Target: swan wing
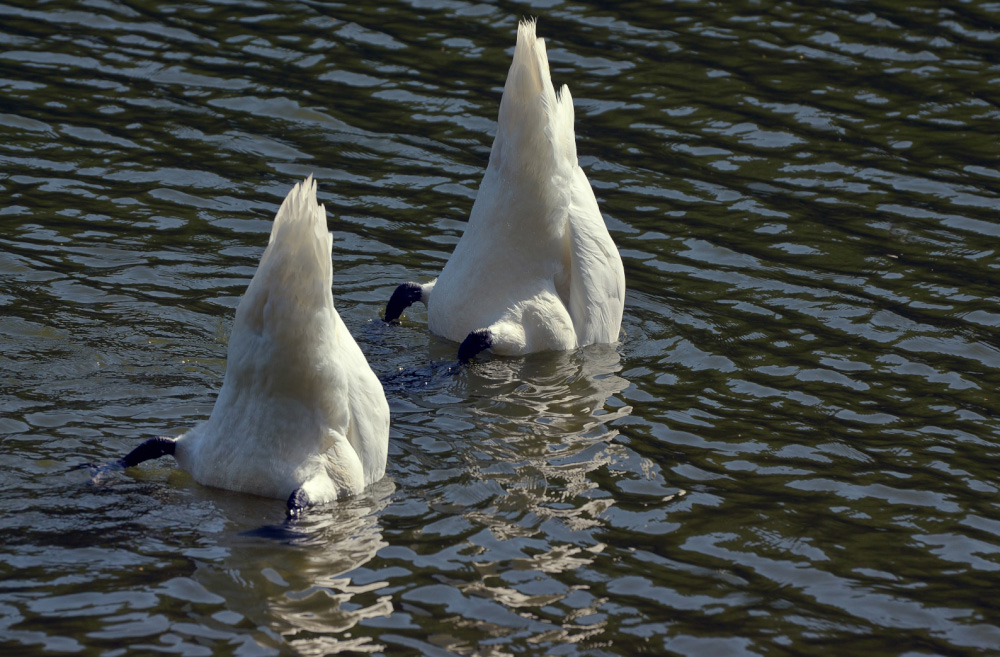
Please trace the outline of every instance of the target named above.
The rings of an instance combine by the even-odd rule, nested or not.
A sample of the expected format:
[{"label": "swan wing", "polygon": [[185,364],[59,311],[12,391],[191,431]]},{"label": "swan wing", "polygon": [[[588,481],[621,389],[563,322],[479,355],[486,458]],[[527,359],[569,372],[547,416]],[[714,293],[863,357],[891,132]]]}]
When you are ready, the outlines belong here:
[{"label": "swan wing", "polygon": [[350,422],[347,433],[347,438],[361,462],[365,486],[377,481],[384,476],[387,457],[390,416],[390,410],[380,381],[370,367],[363,353],[345,327],[343,331],[347,338],[344,342],[342,367],[347,371],[349,379],[348,401],[350,409]]},{"label": "swan wing", "polygon": [[623,264],[619,253],[607,229],[588,180],[581,168],[576,166],[571,185],[571,196],[568,221],[569,227],[568,235],[570,258],[569,310],[580,346],[598,343],[612,343],[618,341],[624,306],[625,284]]}]

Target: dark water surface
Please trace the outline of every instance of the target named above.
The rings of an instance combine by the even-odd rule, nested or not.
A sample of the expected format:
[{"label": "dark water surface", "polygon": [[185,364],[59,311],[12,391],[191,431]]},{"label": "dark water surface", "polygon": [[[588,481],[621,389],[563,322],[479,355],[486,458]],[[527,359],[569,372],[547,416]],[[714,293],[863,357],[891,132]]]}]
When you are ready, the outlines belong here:
[{"label": "dark water surface", "polygon": [[[0,5],[0,645],[5,654],[313,655],[369,652],[396,655],[1000,655],[1000,419],[1000,256],[1000,4],[983,2],[744,2],[479,4],[455,0],[392,2],[373,9],[322,3],[129,3],[93,2]],[[394,416],[387,478],[364,496],[306,514],[294,545],[240,533],[283,520],[283,503],[199,487],[168,458],[93,485],[71,465],[114,458],[154,434],[178,434],[207,416],[220,385],[233,312],[266,243],[272,215],[294,181],[316,174],[335,238],[335,299],[341,314],[384,383]],[[489,152],[518,17],[539,15],[557,84],[568,83],[575,97],[579,154],[624,260],[629,285],[621,344],[450,369],[456,346],[429,336],[422,307],[396,328],[377,319],[396,283],[434,277],[460,236]]]}]

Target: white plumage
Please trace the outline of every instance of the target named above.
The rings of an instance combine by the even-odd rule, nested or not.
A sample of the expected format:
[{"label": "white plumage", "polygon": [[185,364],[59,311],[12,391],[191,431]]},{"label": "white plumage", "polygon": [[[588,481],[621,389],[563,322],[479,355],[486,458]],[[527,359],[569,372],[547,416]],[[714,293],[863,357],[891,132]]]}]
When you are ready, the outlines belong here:
[{"label": "white plumage", "polygon": [[316,201],[316,185],[311,176],[291,190],[278,211],[267,246],[254,277],[239,304],[228,348],[228,361],[223,385],[209,419],[177,439],[172,450],[179,464],[201,484],[283,499],[302,489],[294,506],[325,503],[359,490],[384,476],[388,444],[389,409],[380,383],[334,307],[332,292],[332,236],[327,230],[325,209]]},{"label": "white plumage", "polygon": [[[565,350],[595,343],[610,343],[618,340],[624,304],[625,282],[621,258],[601,216],[592,188],[577,160],[572,96],[565,85],[557,94],[552,85],[544,41],[535,36],[535,21],[526,21],[519,24],[516,47],[500,104],[498,127],[487,168],[463,235],[437,280],[423,285],[410,283],[400,287],[386,309],[386,321],[394,320],[412,301],[421,300],[427,305],[429,328],[434,333],[462,344],[467,355],[487,346],[500,355],[517,355],[546,350]],[[475,333],[480,337],[468,352],[467,348]]]}]

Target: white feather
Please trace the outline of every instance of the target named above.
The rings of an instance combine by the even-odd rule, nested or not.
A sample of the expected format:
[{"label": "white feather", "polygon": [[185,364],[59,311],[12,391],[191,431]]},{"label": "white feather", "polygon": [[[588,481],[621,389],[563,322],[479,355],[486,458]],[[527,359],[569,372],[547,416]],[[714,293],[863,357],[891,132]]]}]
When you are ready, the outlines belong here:
[{"label": "white feather", "polygon": [[520,23],[516,46],[500,106],[497,131],[488,164],[465,231],[437,281],[424,285],[421,298],[427,305],[430,331],[459,343],[473,330],[488,328],[493,336],[493,351],[507,356],[547,350],[564,350],[594,343],[617,342],[623,313],[625,282],[621,258],[605,225],[587,177],[577,162],[572,97],[565,86],[556,94],[551,81],[544,40],[536,38],[534,20]]},{"label": "white feather", "polygon": [[239,304],[229,344],[227,367],[223,386],[209,419],[177,439],[175,456],[179,464],[201,484],[284,499],[296,489],[304,488],[311,504],[323,503],[361,490],[384,475],[388,442],[389,410],[381,385],[335,309],[332,294],[332,235],[327,231],[325,209],[316,202],[316,184],[311,176],[293,188],[280,207],[258,269]]}]

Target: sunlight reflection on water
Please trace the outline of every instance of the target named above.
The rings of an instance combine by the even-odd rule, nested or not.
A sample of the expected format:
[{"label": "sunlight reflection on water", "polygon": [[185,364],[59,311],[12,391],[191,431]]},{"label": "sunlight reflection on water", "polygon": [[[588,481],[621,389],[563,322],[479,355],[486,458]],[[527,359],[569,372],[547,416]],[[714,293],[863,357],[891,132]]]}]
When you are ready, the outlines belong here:
[{"label": "sunlight reflection on water", "polygon": [[[126,642],[132,650],[202,654],[746,654],[812,653],[822,644],[845,654],[981,654],[1000,645],[1000,629],[988,607],[1000,565],[996,495],[998,353],[996,287],[1000,231],[992,85],[998,18],[994,5],[806,6],[548,4],[524,11],[458,1],[382,5],[92,5],[0,8],[0,225],[0,444],[0,640],[23,651],[114,652]],[[165,460],[92,485],[68,466],[114,458],[154,434],[176,435],[208,415],[221,380],[232,314],[264,248],[274,211],[293,182],[315,172],[334,236],[335,303],[385,386],[393,414],[388,477],[363,496],[307,514],[286,543],[243,533],[283,522],[281,503],[201,487]],[[456,367],[453,345],[428,335],[425,311],[415,306],[400,326],[386,327],[377,317],[396,283],[435,276],[460,236],[486,161],[518,17],[539,14],[556,84],[569,83],[575,100],[579,154],[625,262],[629,290],[620,344]]]}]

